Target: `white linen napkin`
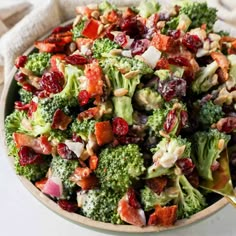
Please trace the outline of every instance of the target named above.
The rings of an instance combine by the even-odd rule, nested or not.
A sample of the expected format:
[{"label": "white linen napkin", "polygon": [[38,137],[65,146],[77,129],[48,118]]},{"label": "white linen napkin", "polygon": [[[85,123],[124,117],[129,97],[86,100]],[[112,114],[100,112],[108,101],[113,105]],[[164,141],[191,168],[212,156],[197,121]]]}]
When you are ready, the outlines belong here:
[{"label": "white linen napkin", "polygon": [[[34,41],[42,36],[51,29],[64,21],[74,17],[75,13],[75,7],[78,5],[83,5],[102,2],[98,0],[43,0],[45,1],[37,0],[28,0],[29,2],[23,2],[18,0],[9,0],[4,4],[0,3],[0,71],[2,70],[1,65],[4,66],[4,76],[6,80],[14,64],[15,58],[19,55],[23,53],[26,49],[32,45]],[[207,3],[211,6],[217,7],[219,17],[224,20],[236,26],[236,2],[229,0],[208,0]],[[137,4],[137,0],[110,0],[117,5],[124,5]],[[17,21],[11,23],[9,27],[6,23],[6,21],[10,16],[14,16]],[[31,12],[28,14],[19,21],[19,16],[22,17],[22,13],[27,10]],[[171,3],[171,0],[159,0],[159,2]],[[30,2],[35,4],[33,8],[30,8]],[[8,30],[15,22],[15,26]],[[1,75],[0,77],[0,84],[1,82]],[[7,31],[8,33],[2,34]]]}]

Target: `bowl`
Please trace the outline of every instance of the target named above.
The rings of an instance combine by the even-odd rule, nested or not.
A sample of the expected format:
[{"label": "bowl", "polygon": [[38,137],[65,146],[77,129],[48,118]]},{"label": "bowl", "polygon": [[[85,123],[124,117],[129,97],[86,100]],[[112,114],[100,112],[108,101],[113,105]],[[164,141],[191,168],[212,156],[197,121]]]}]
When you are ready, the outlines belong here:
[{"label": "bowl", "polygon": [[[203,210],[193,215],[189,219],[178,220],[174,225],[169,227],[157,226],[153,226],[139,227],[131,225],[115,225],[110,223],[106,223],[95,221],[81,215],[74,213],[70,213],[60,208],[55,202],[45,195],[35,187],[33,183],[21,176],[18,176],[24,187],[39,201],[48,208],[65,219],[85,227],[100,231],[120,232],[127,233],[144,233],[157,232],[175,229],[187,226],[196,222],[198,222],[222,209],[228,203],[227,199],[213,194],[212,204]],[[1,98],[1,107],[3,108],[0,113],[0,127],[1,137],[4,153],[7,159],[8,158],[12,168],[14,168],[13,157],[9,157],[7,154],[7,147],[5,142],[4,125],[4,121],[6,116],[13,110],[15,98],[17,93],[17,85],[14,76],[17,70],[16,68],[13,68],[7,79],[7,82],[4,86]],[[33,45],[23,54],[26,55],[30,54],[34,49]],[[62,24],[62,26],[71,23],[71,20]],[[225,24],[221,22],[220,28],[225,26]],[[42,37],[42,38],[46,37],[48,34]]]}]

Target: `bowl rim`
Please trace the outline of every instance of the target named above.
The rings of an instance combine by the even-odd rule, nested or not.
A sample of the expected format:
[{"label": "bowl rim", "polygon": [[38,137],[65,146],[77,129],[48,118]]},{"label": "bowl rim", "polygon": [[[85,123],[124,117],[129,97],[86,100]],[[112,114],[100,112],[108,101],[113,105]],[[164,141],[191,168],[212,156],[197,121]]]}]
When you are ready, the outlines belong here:
[{"label": "bowl rim", "polygon": [[[193,215],[187,219],[178,220],[174,225],[169,227],[159,226],[151,226],[139,227],[131,225],[115,225],[111,223],[106,223],[98,221],[93,220],[89,218],[76,213],[71,213],[66,211],[62,209],[51,199],[40,191],[33,183],[22,176],[17,175],[21,182],[24,186],[38,201],[58,215],[72,222],[88,228],[94,230],[100,231],[104,231],[116,233],[151,233],[164,231],[176,229],[196,223],[212,215],[217,212],[228,204],[227,198],[223,197],[214,203],[203,210]],[[9,93],[11,86],[15,83],[14,76],[18,69],[13,68],[7,77],[7,82],[5,82],[0,101],[0,104],[4,107],[0,113],[0,131],[1,145],[3,148],[3,156],[7,157],[12,167],[15,172],[13,158],[7,154],[7,148],[5,136],[5,132],[4,123],[6,115],[7,97]],[[35,48],[34,46],[30,46],[22,55],[27,55],[31,53]],[[63,26],[71,23],[73,20],[68,20],[59,26]],[[45,35],[41,37],[42,39],[48,36],[50,33],[46,33]]]}]

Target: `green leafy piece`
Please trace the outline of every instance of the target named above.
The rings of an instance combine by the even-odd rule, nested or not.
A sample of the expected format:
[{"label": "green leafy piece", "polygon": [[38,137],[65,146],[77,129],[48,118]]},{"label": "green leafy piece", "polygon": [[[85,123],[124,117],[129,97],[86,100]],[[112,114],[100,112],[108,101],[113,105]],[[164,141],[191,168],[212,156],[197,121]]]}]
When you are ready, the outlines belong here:
[{"label": "green leafy piece", "polygon": [[98,6],[99,9],[102,14],[104,14],[112,10],[117,10],[116,6],[105,0],[103,0]]},{"label": "green leafy piece", "polygon": [[183,13],[181,13],[181,14],[177,16],[179,17],[175,17],[171,19],[171,20],[166,23],[166,27],[164,28],[168,28],[170,30],[180,29],[186,32],[190,26],[192,22],[188,15],[187,15]]},{"label": "green leafy piece", "polygon": [[18,94],[19,92],[20,100],[21,101],[25,104],[27,104],[31,101],[33,97],[33,93],[26,90],[22,88],[20,88]]},{"label": "green leafy piece", "polygon": [[97,221],[108,222],[110,222],[114,224],[121,224],[123,223],[119,216],[118,211],[117,213],[118,203],[119,201],[122,197],[123,196],[119,193],[109,190],[99,189],[101,190],[89,190],[87,194],[86,195],[85,200],[82,206],[82,213],[87,217]]},{"label": "green leafy piece", "polygon": [[99,161],[97,169],[95,171],[96,176],[100,179],[101,186],[104,189],[111,189],[116,192],[120,192],[125,193],[131,185],[134,180],[138,180],[145,170],[144,161],[140,152],[138,145],[134,144],[129,144],[129,145],[114,147],[116,148],[107,148],[103,149],[99,155]]},{"label": "green leafy piece", "polygon": [[31,71],[37,76],[41,76],[45,70],[50,64],[50,60],[51,54],[45,52],[42,52],[38,53],[33,53],[29,55],[27,61],[25,65],[25,68]]},{"label": "green leafy piece", "polygon": [[78,160],[70,160],[64,159],[59,156],[54,156],[52,159],[50,167],[52,172],[52,176],[60,178],[62,182],[63,186],[63,192],[65,196],[64,197],[67,195],[71,195],[72,194],[74,189],[76,186],[75,182],[73,182],[70,180],[70,176],[74,173],[75,169],[79,166],[79,164]]},{"label": "green leafy piece", "polygon": [[214,86],[218,84],[218,80],[217,77],[214,76],[219,66],[218,65],[216,61],[211,62],[213,63],[207,65],[206,67],[202,67],[198,73],[197,74],[195,79],[192,84],[192,89],[195,93],[199,94],[205,92],[206,92]]},{"label": "green leafy piece", "polygon": [[82,32],[85,26],[85,24],[86,20],[81,20],[79,23],[74,26],[72,30],[73,38],[74,42],[76,39],[77,38],[83,37],[82,36]]},{"label": "green leafy piece", "polygon": [[94,120],[86,120],[80,121],[77,119],[75,119],[71,126],[71,130],[79,136],[85,141],[89,141],[88,140],[89,135],[94,133],[95,129],[95,125],[96,121]]},{"label": "green leafy piece", "polygon": [[211,167],[214,162],[220,157],[220,154],[225,148],[230,139],[230,136],[220,132],[217,130],[210,129],[209,131],[201,132],[196,132],[193,137],[193,149],[192,156],[191,156],[200,176],[205,179],[209,180],[213,180]]},{"label": "green leafy piece", "polygon": [[141,190],[141,201],[144,206],[144,210],[147,211],[154,209],[157,205],[162,206],[164,206],[168,204],[169,202],[178,197],[178,191],[168,191],[168,189],[160,194],[159,195],[149,188],[150,187],[145,186],[144,189]]},{"label": "green leafy piece", "polygon": [[176,182],[176,187],[178,188],[179,194],[178,198],[176,199],[176,203],[178,206],[178,218],[180,219],[184,218],[188,218],[192,215],[200,211],[206,207],[206,202],[204,197],[197,189],[192,186],[184,175],[178,175],[180,176],[175,176],[174,179]]},{"label": "green leafy piece", "polygon": [[160,7],[160,5],[157,1],[153,0],[142,0],[137,8],[139,11],[139,15],[143,17],[143,18],[147,18],[153,14],[159,11]]},{"label": "green leafy piece", "polygon": [[107,38],[99,38],[101,39],[96,39],[93,44],[92,50],[93,54],[93,57],[97,58],[106,57],[106,55],[113,49],[117,49],[121,47],[116,43],[112,41]]}]

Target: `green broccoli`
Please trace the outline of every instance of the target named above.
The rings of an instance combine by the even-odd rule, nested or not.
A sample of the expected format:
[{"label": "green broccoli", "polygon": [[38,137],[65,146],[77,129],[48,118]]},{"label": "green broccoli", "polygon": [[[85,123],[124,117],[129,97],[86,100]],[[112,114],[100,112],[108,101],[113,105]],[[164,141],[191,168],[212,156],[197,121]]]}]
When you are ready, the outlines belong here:
[{"label": "green broccoli", "polygon": [[27,63],[26,61],[25,68],[31,71],[37,76],[41,76],[45,70],[50,64],[50,60],[51,54],[45,52],[42,52],[38,53],[34,53],[28,56]]},{"label": "green broccoli", "polygon": [[161,107],[164,101],[163,100],[163,99],[159,93],[155,91],[148,87],[136,91],[134,95],[134,100],[137,104],[139,108],[143,109],[148,111],[151,110],[157,109]]},{"label": "green broccoli", "polygon": [[201,124],[205,127],[211,127],[209,126],[216,122],[223,117],[224,113],[222,110],[222,107],[213,103],[212,101],[209,101],[205,103],[201,106],[199,113],[199,120]]},{"label": "green broccoli", "polygon": [[33,93],[26,90],[22,88],[20,88],[18,92],[20,97],[20,101],[21,101],[25,104],[31,103],[29,102],[31,101],[33,97]]},{"label": "green broccoli", "polygon": [[197,189],[192,186],[184,175],[178,175],[180,176],[175,176],[174,179],[176,182],[176,187],[178,188],[179,194],[178,198],[175,200],[175,204],[179,205],[178,206],[178,218],[180,219],[184,218],[188,218],[192,215],[200,211],[206,207],[206,202],[204,197]]},{"label": "green broccoli", "polygon": [[114,106],[114,114],[116,117],[120,117],[124,119],[130,125],[134,124],[133,123],[133,110],[131,98],[127,96],[123,96],[119,97],[112,97],[112,101]]},{"label": "green broccoli", "polygon": [[69,179],[70,177],[78,166],[79,166],[79,164],[78,160],[68,160],[64,159],[59,156],[54,156],[52,159],[50,167],[52,172],[52,176],[60,178],[62,182],[63,186],[63,192],[64,197],[72,194],[74,189],[76,186],[76,184]]},{"label": "green broccoli", "polygon": [[119,193],[108,190],[101,189],[99,190],[89,190],[87,194],[86,195],[84,203],[82,205],[82,213],[87,217],[97,221],[108,222],[110,222],[114,224],[122,224],[122,220],[121,220],[117,211],[119,201],[122,197],[123,196]]},{"label": "green broccoli", "polygon": [[188,15],[182,13],[176,17],[172,18],[171,20],[167,22],[165,27],[164,30],[166,31],[167,29],[170,30],[180,29],[186,32],[190,26],[192,22]]},{"label": "green broccoli", "polygon": [[[209,7],[208,6],[206,2],[196,2],[188,0],[181,0],[176,3],[180,6],[179,14],[177,17],[177,21],[179,21],[180,16],[184,14],[185,15],[191,20],[191,25],[190,23],[189,29],[192,29],[200,27],[204,24],[206,24],[206,27],[208,32],[212,31],[214,25],[217,19],[217,15],[216,14],[217,10],[215,8]],[[171,21],[176,21],[176,17],[171,19]]]},{"label": "green broccoli", "polygon": [[175,138],[164,138],[158,143],[156,147],[150,150],[154,153],[153,158],[153,163],[147,170],[146,179],[148,179],[164,175],[169,175],[173,174],[173,169],[176,161],[180,158],[186,157],[190,157],[191,151],[191,143],[184,139],[179,136]]},{"label": "green broccoli", "polygon": [[100,9],[101,14],[105,14],[110,11],[113,10],[117,10],[116,6],[105,0],[104,0],[98,5],[99,11]]},{"label": "green broccoli", "polygon": [[143,17],[143,18],[147,18],[151,16],[153,14],[159,11],[160,7],[160,5],[157,1],[153,0],[142,0],[137,8],[139,11],[139,15]]},{"label": "green broccoli", "polygon": [[76,39],[77,38],[83,37],[82,36],[82,32],[85,26],[85,24],[86,20],[82,19],[79,23],[74,26],[72,30],[73,38],[74,42]]},{"label": "green broccoli", "polygon": [[14,164],[15,168],[17,174],[23,176],[29,180],[32,181],[37,181],[45,177],[50,165],[51,159],[49,156],[45,157],[43,157],[43,161],[39,164],[30,164],[25,166],[21,166],[19,162],[19,156],[17,156],[16,155]]},{"label": "green broccoli", "polygon": [[193,136],[193,149],[192,156],[191,156],[200,176],[205,179],[209,180],[213,180],[212,172],[211,167],[214,162],[220,157],[220,154],[225,148],[230,139],[230,136],[220,132],[218,130],[214,130],[210,129],[209,131],[201,132],[196,132]]},{"label": "green broccoli", "polygon": [[211,62],[213,63],[207,65],[206,67],[202,67],[198,73],[197,74],[195,79],[192,84],[192,91],[198,94],[205,92],[206,92],[214,86],[218,84],[218,78],[219,77],[215,76],[216,71],[218,68],[219,67],[216,61]]},{"label": "green broccoli", "polygon": [[[170,192],[168,189],[164,191],[160,194],[159,195],[149,188],[150,187],[145,186],[144,189],[141,190],[141,201],[144,206],[144,210],[147,211],[154,209],[156,205],[164,206],[168,204],[172,200],[177,198],[179,193],[178,193],[177,189],[176,189],[172,188]],[[174,189],[174,191],[172,190]]]},{"label": "green broccoli", "polygon": [[101,187],[107,189],[112,189],[117,192],[125,193],[131,185],[134,180],[138,180],[140,175],[142,175],[145,170],[144,164],[143,166],[144,161],[140,152],[138,145],[134,144],[129,144],[129,145],[114,147],[116,148],[107,148],[103,149],[99,155],[99,161],[97,169],[95,171],[96,176],[100,179]]},{"label": "green broccoli", "polygon": [[94,57],[97,58],[106,57],[106,56],[112,49],[116,49],[121,47],[116,43],[112,41],[107,38],[99,38],[101,39],[96,39],[93,44],[92,50],[93,54]]},{"label": "green broccoli", "polygon": [[49,141],[53,143],[53,144],[57,144],[65,141],[66,140],[71,138],[72,134],[71,135],[71,131],[70,129],[64,130],[55,129],[51,129],[49,133],[47,133],[48,137],[47,137]]},{"label": "green broccoli", "polygon": [[88,141],[88,139],[89,135],[94,133],[95,129],[95,125],[96,121],[92,119],[93,120],[88,120],[80,121],[77,119],[75,119],[71,126],[71,129],[73,133],[75,133],[81,137],[84,141]]}]

